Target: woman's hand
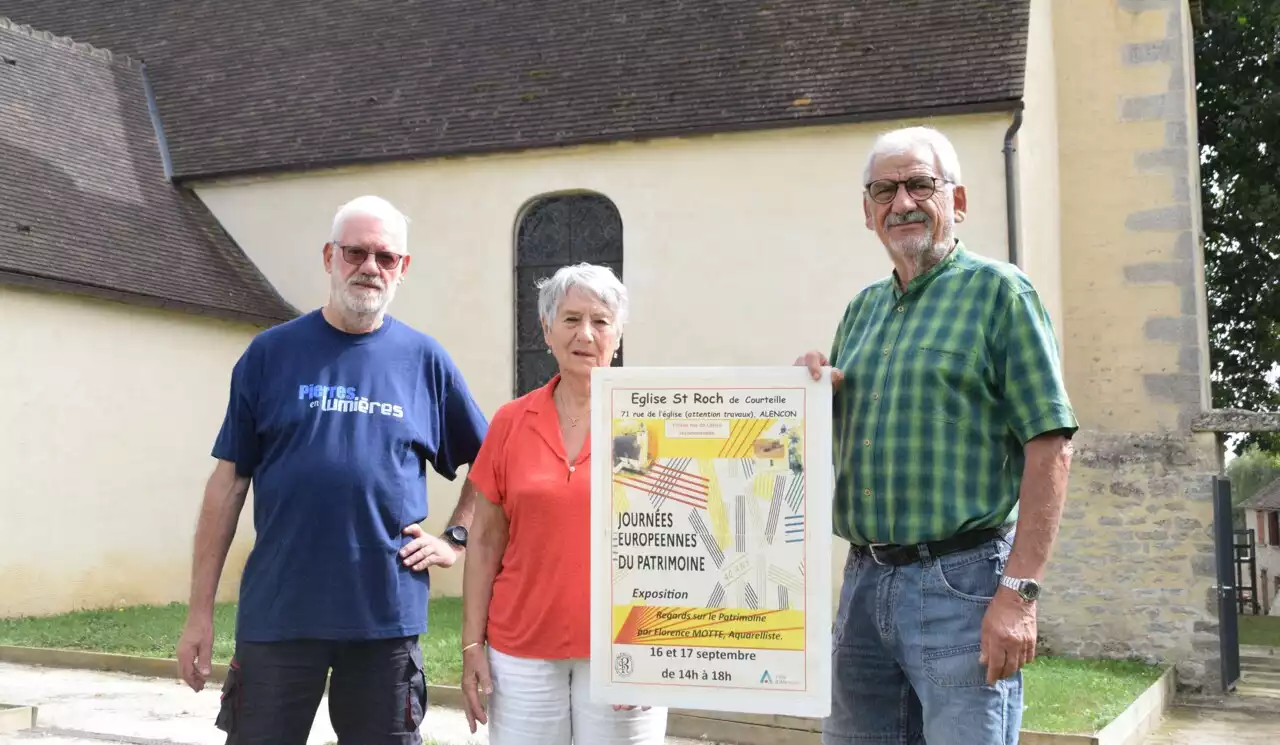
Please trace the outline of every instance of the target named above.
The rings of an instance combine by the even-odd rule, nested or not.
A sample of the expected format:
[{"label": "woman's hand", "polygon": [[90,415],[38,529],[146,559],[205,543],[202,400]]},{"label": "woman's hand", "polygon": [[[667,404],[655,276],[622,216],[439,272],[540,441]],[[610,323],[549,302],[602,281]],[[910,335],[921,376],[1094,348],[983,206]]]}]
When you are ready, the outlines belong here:
[{"label": "woman's hand", "polygon": [[459,550],[442,538],[425,533],[421,525],[414,523],[404,527],[403,534],[414,539],[398,552],[404,565],[415,571],[422,571],[432,566],[447,568],[453,566],[459,555]]},{"label": "woman's hand", "polygon": [[477,723],[487,724],[485,705],[480,696],[482,690],[486,699],[493,691],[485,644],[481,644],[470,648],[462,652],[462,668],[461,685],[465,703],[465,712],[471,733],[477,733]]}]

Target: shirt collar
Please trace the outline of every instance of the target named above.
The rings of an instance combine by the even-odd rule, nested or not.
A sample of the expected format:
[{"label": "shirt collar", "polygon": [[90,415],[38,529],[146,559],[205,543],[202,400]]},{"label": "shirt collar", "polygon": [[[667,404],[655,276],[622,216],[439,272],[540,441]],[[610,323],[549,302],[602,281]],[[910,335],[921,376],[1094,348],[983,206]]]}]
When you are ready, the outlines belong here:
[{"label": "shirt collar", "polygon": [[557,373],[543,386],[534,391],[527,408],[529,412],[541,414],[545,411],[550,410],[554,413],[554,406],[553,393],[557,384],[559,383],[561,375]]},{"label": "shirt collar", "polygon": [[[566,455],[564,440],[554,402],[553,393],[561,378],[558,372],[542,387],[534,391],[526,411],[537,416],[532,426],[557,456],[565,461]],[[574,464],[583,462],[590,454],[590,439],[588,435]]]}]

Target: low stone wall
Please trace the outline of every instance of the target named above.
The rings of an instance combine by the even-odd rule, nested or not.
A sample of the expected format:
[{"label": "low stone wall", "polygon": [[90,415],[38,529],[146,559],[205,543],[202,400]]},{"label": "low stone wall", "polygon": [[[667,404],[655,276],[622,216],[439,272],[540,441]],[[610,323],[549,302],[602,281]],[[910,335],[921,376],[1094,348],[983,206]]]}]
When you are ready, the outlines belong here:
[{"label": "low stone wall", "polygon": [[1056,548],[1046,578],[1046,591],[1040,603],[1040,634],[1052,653],[1092,657],[1131,658],[1176,664],[1179,682],[1192,689],[1217,686],[1219,645],[1214,578],[1212,476],[1221,472],[1213,434],[1107,434],[1082,430],[1077,436],[1068,497]]}]

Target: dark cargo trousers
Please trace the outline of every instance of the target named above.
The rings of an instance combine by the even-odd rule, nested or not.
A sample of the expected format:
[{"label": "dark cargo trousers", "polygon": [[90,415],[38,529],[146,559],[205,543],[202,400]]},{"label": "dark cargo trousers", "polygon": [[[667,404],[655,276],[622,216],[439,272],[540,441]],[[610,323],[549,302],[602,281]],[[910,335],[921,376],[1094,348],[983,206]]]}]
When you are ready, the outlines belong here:
[{"label": "dark cargo trousers", "polygon": [[309,640],[262,643],[238,643],[222,692],[222,702],[215,726],[228,733],[227,745],[305,745],[329,679],[329,715],[340,745],[422,745],[419,730],[427,704],[425,673],[417,636],[383,640],[351,642]]}]

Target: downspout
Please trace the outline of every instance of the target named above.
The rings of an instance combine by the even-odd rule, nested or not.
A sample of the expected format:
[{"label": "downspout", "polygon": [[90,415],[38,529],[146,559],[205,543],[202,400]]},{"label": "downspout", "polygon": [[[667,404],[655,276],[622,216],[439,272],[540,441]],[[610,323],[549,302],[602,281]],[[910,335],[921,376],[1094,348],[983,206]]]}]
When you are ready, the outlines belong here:
[{"label": "downspout", "polygon": [[1006,133],[1003,146],[1006,183],[1006,199],[1008,240],[1008,262],[1016,266],[1019,264],[1018,240],[1017,177],[1014,157],[1016,150],[1013,143],[1015,137],[1021,126],[1023,118],[1023,108],[1020,101],[1013,113],[1013,121]]}]

